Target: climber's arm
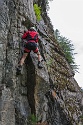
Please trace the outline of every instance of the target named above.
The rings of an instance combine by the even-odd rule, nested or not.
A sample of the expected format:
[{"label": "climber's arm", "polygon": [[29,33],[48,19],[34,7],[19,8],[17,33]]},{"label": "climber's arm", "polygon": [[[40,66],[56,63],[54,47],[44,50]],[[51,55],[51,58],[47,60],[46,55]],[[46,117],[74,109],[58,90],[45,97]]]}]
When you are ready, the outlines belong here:
[{"label": "climber's arm", "polygon": [[22,35],[22,39],[26,39],[27,35],[28,35],[28,31],[26,32]]}]

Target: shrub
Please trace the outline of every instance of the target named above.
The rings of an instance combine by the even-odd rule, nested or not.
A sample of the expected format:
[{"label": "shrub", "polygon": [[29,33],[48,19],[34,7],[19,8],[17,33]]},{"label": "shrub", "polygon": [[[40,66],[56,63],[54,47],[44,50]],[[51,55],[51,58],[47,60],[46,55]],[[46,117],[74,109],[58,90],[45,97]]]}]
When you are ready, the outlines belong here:
[{"label": "shrub", "polygon": [[40,21],[41,19],[41,7],[38,6],[38,4],[34,4],[34,9],[37,20]]}]

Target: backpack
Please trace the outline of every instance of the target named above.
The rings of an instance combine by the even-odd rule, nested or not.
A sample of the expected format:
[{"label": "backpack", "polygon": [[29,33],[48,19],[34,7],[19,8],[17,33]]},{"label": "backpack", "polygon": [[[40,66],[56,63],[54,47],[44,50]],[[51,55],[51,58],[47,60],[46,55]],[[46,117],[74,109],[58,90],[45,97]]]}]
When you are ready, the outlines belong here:
[{"label": "backpack", "polygon": [[26,38],[27,41],[31,40],[35,40],[33,41],[38,42],[38,33],[34,31],[28,31]]}]

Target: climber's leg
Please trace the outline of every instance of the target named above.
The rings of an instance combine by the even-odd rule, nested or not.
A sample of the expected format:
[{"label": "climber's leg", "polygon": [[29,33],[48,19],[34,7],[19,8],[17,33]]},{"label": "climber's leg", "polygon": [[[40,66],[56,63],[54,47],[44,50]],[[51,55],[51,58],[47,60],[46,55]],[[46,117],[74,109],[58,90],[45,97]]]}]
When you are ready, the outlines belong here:
[{"label": "climber's leg", "polygon": [[24,53],[17,67],[17,72],[16,73],[17,75],[21,74],[22,65],[23,65],[25,60],[28,55],[28,54],[31,50],[30,51],[27,47],[27,44],[24,48]]},{"label": "climber's leg", "polygon": [[37,53],[38,57],[38,68],[43,68],[42,64],[41,63],[41,56],[39,51],[39,49]]},{"label": "climber's leg", "polygon": [[33,43],[33,49],[32,47],[33,52],[37,54],[38,56],[38,68],[43,68],[43,66],[41,64],[41,56],[38,48],[36,43]]},{"label": "climber's leg", "polygon": [[28,53],[24,53],[20,61],[19,65],[22,66],[23,65],[25,60],[28,55]]},{"label": "climber's leg", "polygon": [[25,60],[28,55],[28,53],[24,53],[17,67],[17,72],[16,73],[17,75],[21,74],[22,65],[23,65]]}]

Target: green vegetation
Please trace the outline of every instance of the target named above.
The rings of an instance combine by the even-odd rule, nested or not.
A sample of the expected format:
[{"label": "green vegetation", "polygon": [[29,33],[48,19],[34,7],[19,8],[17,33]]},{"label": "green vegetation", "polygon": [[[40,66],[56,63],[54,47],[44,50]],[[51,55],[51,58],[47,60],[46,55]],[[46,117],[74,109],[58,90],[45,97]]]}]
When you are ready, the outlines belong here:
[{"label": "green vegetation", "polygon": [[34,4],[34,9],[37,20],[38,21],[42,20],[41,19],[41,7],[38,6],[38,4]]},{"label": "green vegetation", "polygon": [[65,37],[61,36],[59,31],[57,28],[54,33],[56,39],[59,44],[64,52],[66,59],[75,73],[75,70],[77,73],[78,66],[76,65],[74,59],[75,61],[74,55],[77,53],[74,53],[74,44],[73,46],[72,41]]},{"label": "green vegetation", "polygon": [[53,61],[52,57],[49,61],[48,59],[46,64],[48,65],[46,66],[51,66],[53,62]]},{"label": "green vegetation", "polygon": [[[83,123],[83,116],[82,114],[79,118],[81,122]],[[82,124],[82,125],[83,125],[83,124]]]},{"label": "green vegetation", "polygon": [[32,125],[36,125],[36,124],[38,120],[34,114],[31,114],[28,119],[29,120],[29,124]]}]

